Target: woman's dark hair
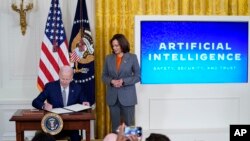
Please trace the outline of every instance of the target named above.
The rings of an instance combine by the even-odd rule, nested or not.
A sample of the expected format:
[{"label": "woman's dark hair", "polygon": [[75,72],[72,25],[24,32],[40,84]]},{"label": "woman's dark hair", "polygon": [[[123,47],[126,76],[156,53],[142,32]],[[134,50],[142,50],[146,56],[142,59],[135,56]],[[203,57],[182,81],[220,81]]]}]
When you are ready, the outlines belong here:
[{"label": "woman's dark hair", "polygon": [[112,42],[115,40],[117,40],[121,48],[121,51],[124,53],[126,53],[130,51],[130,45],[128,41],[124,35],[122,34],[116,34],[111,38],[110,43],[110,45],[113,51]]},{"label": "woman's dark hair", "polygon": [[149,137],[145,139],[147,140],[145,141],[170,141],[170,140],[166,135],[154,133],[151,133]]}]

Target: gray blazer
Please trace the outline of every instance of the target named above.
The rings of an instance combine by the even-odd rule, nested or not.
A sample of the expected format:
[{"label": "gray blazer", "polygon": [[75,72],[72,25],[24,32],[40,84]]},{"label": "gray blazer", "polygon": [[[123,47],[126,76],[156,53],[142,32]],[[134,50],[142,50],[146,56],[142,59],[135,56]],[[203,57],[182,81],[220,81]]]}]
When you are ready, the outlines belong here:
[{"label": "gray blazer", "polygon": [[[140,81],[140,69],[137,57],[135,54],[127,53],[126,52],[123,56],[120,67],[120,71],[118,72],[117,73],[116,66],[116,56],[115,54],[111,54],[107,56],[106,57],[102,75],[103,82],[107,85],[106,101],[108,105],[114,105],[118,99],[123,106],[131,106],[137,104],[137,100],[135,84],[136,83]],[[118,88],[116,88],[111,85],[111,80],[113,79],[123,79],[124,83],[122,87]]]}]

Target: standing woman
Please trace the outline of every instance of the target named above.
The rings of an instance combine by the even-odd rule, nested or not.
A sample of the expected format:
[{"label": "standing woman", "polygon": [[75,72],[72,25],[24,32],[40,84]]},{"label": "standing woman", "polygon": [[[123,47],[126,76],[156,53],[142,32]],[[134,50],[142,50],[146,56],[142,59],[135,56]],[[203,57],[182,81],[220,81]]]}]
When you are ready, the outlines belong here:
[{"label": "standing woman", "polygon": [[135,54],[129,53],[130,49],[129,42],[123,34],[115,34],[110,41],[110,45],[112,49],[112,54],[106,56],[102,77],[103,81],[107,86],[106,101],[109,107],[112,125],[112,132],[115,133],[120,124],[122,118],[128,127],[129,126],[134,125],[135,107],[137,100],[135,84],[140,81],[140,69],[137,57]]}]

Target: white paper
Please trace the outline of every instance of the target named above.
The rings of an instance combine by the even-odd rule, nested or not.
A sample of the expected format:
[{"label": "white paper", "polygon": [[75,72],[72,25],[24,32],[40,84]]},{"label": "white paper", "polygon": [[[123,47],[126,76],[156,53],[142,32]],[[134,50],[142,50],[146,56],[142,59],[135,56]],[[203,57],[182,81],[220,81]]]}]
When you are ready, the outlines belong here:
[{"label": "white paper", "polygon": [[64,107],[64,109],[70,110],[76,112],[88,109],[92,108],[89,106],[84,105],[80,104],[75,104],[73,105],[72,105]]},{"label": "white paper", "polygon": [[84,105],[80,104],[75,104],[73,105],[68,106],[61,108],[54,108],[51,110],[49,111],[57,114],[69,113],[81,111],[92,108],[89,106]]},{"label": "white paper", "polygon": [[51,110],[49,111],[57,114],[70,113],[74,112],[63,108],[54,108]]}]

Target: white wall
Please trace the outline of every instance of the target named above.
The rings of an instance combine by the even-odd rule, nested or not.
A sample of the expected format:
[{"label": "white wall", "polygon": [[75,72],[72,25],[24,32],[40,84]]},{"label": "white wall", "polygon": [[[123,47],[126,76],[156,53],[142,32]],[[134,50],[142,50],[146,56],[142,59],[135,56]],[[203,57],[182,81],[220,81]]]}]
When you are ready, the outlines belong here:
[{"label": "white wall", "polygon": [[166,134],[174,141],[225,141],[229,141],[229,124],[250,124],[250,114],[249,110],[250,104],[249,86],[238,86],[235,84],[222,85],[218,88],[217,86],[211,84],[209,85],[159,85],[150,87],[138,84],[137,87],[139,100],[136,109],[136,124],[143,127],[144,131],[144,137],[148,136],[150,132],[157,132]]},{"label": "white wall", "polygon": [[[36,86],[36,81],[38,69],[38,64],[40,56],[40,48],[44,33],[45,25],[51,0],[33,0],[34,4],[34,7],[31,12],[27,12],[26,16],[27,16],[26,20],[28,24],[25,36],[21,35],[21,30],[19,24],[19,14],[15,12],[11,9],[11,4],[12,0],[8,0],[1,0],[0,9],[0,81],[0,126],[1,124],[0,133],[0,141],[15,141],[15,125],[13,122],[9,122],[9,120],[12,115],[17,109],[28,108],[32,108],[31,101],[39,94],[38,90]],[[69,40],[71,34],[71,30],[76,8],[77,0],[60,0],[61,8],[63,17],[63,21],[65,28],[68,40]],[[94,0],[86,0],[91,29],[94,32]],[[28,132],[26,134],[27,137],[31,137],[34,133]],[[27,2],[30,0],[25,0],[23,1]],[[13,0],[14,2],[19,0]]]}]

